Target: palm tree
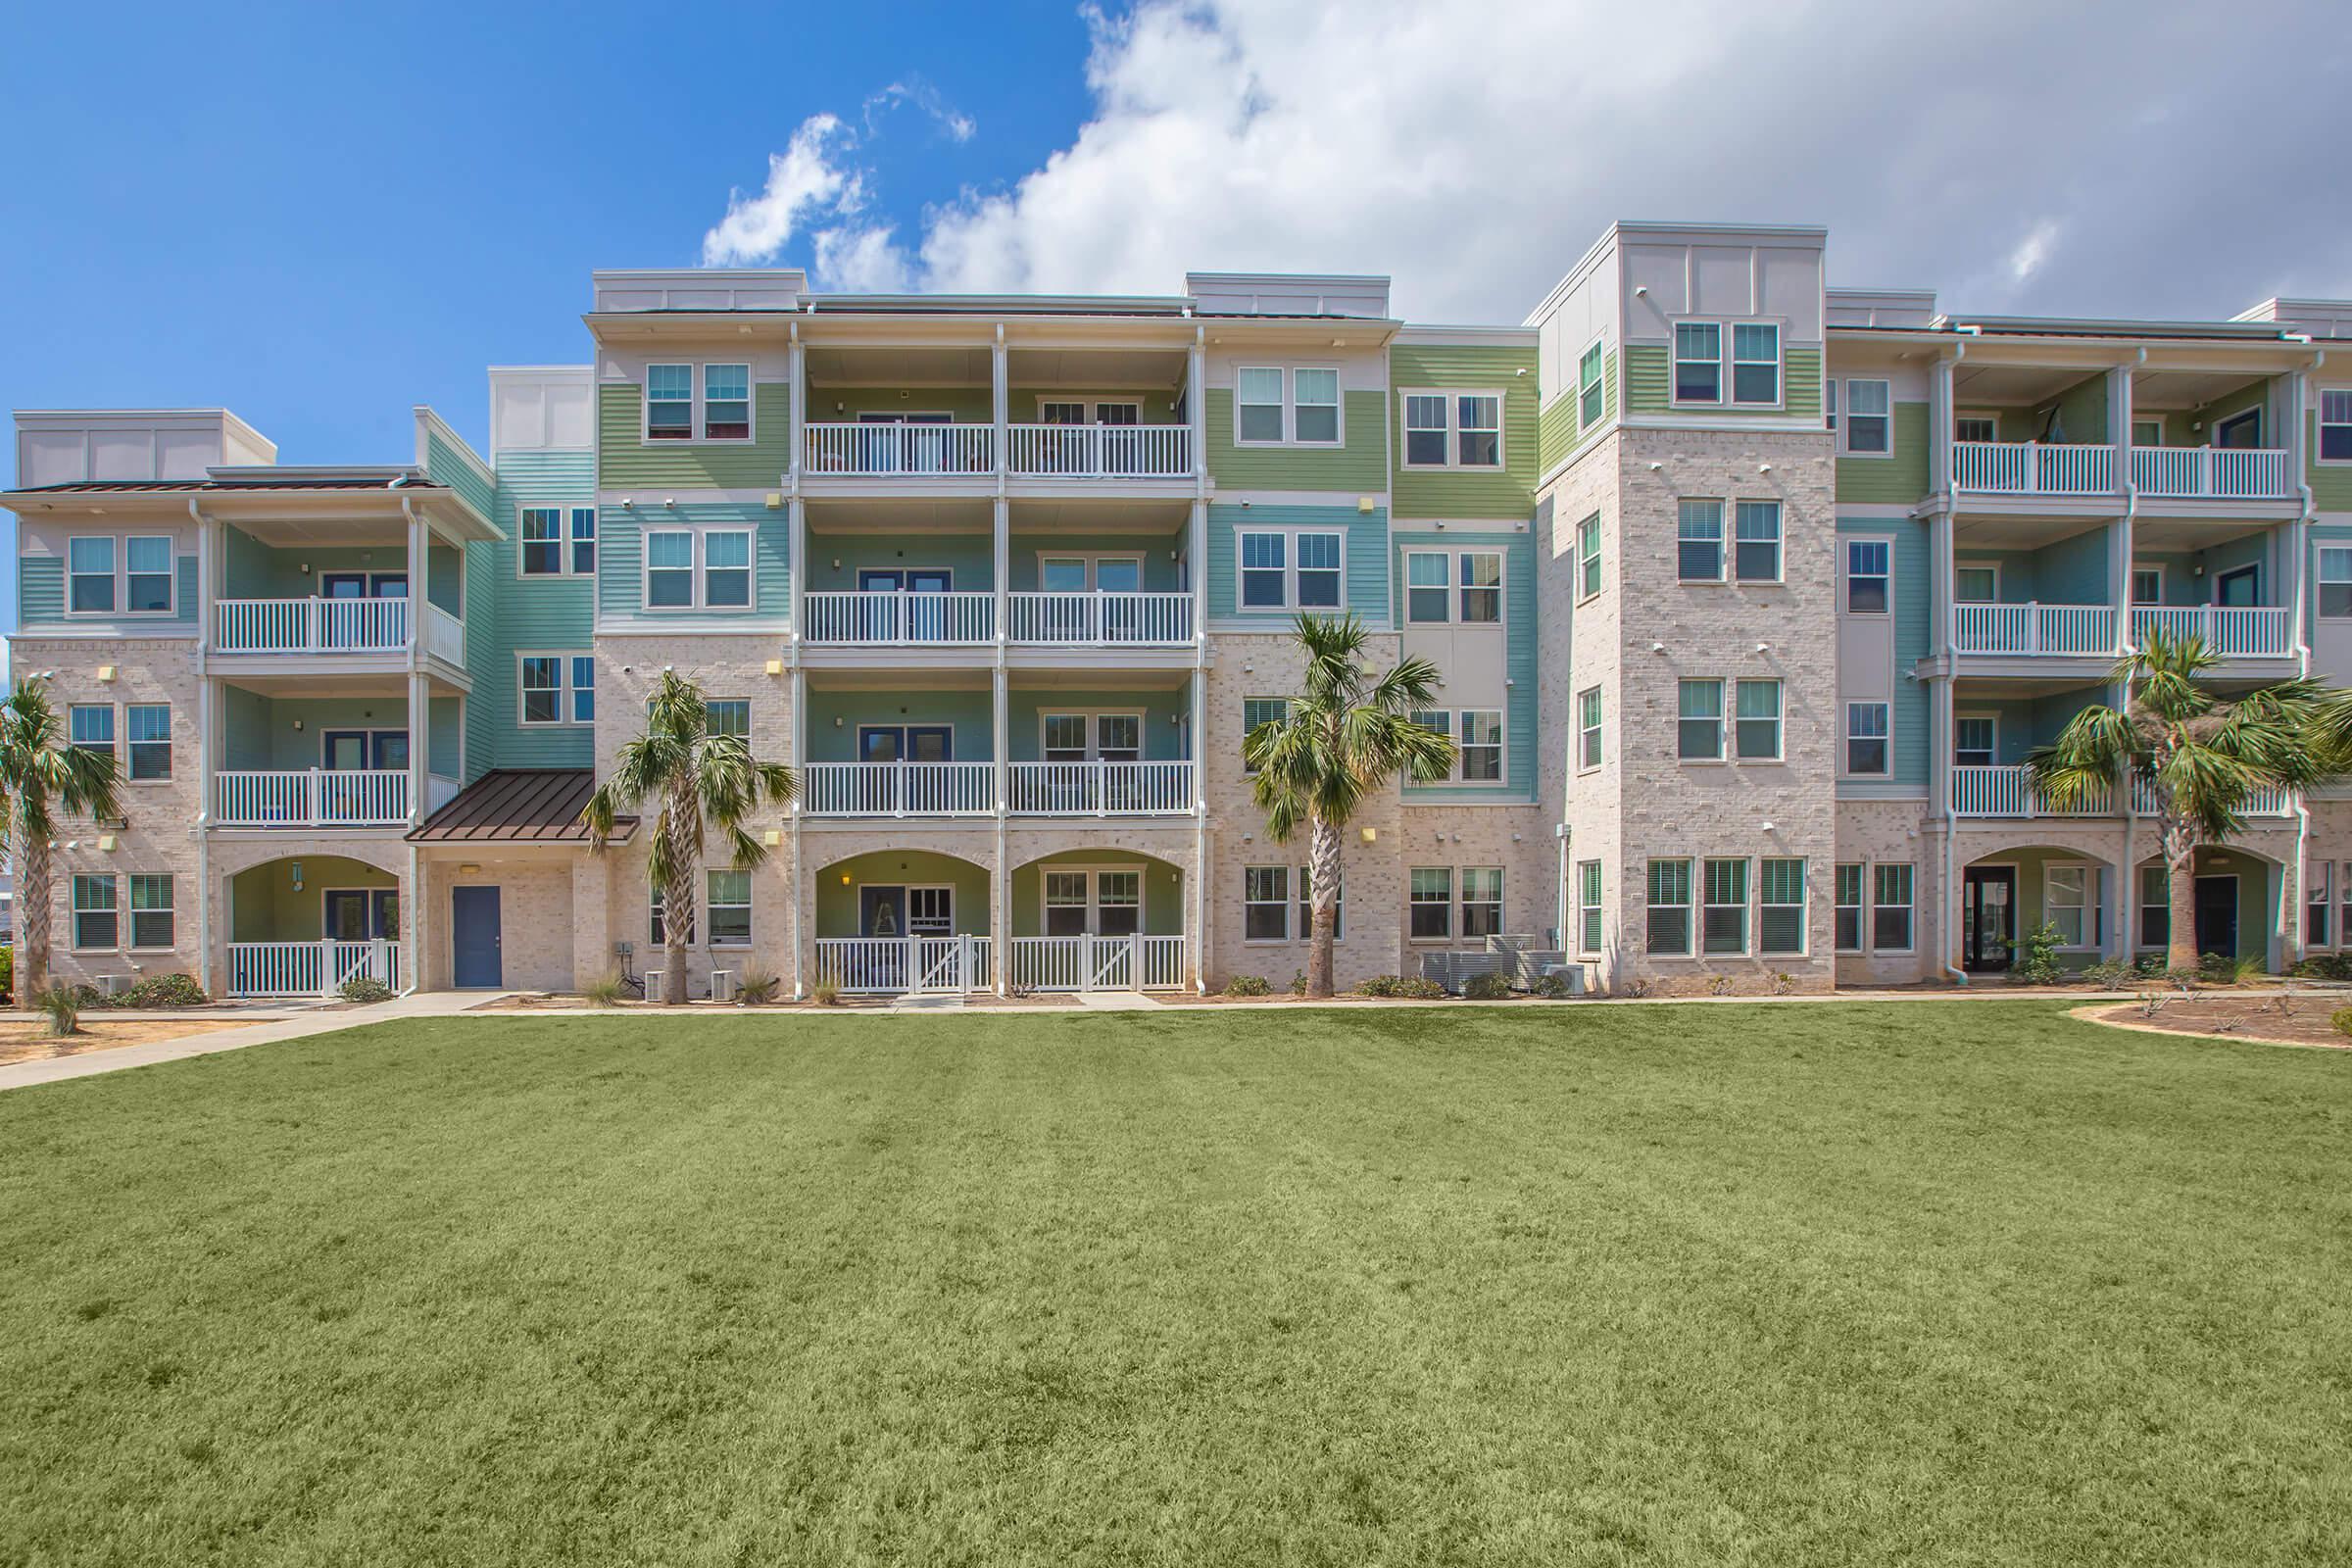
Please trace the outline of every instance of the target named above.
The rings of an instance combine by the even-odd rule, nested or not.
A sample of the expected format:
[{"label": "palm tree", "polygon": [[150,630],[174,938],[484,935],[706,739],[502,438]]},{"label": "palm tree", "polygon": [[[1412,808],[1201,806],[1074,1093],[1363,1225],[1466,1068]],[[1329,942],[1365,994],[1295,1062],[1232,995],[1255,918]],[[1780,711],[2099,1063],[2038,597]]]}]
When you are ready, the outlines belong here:
[{"label": "palm tree", "polygon": [[0,834],[12,837],[18,885],[13,979],[18,998],[31,998],[47,989],[52,918],[51,854],[59,813],[99,818],[119,815],[118,771],[114,754],[75,747],[63,738],[56,710],[36,680],[22,680],[0,705]]},{"label": "palm tree", "polygon": [[650,700],[645,732],[619,747],[613,771],[595,791],[580,815],[599,854],[609,843],[618,815],[652,800],[661,804],[650,845],[650,879],[663,890],[663,1004],[680,1004],[686,1001],[685,950],[695,915],[695,877],[705,856],[707,823],[727,838],[734,869],[749,869],[765,859],[766,847],[741,825],[763,802],[785,806],[798,794],[798,780],[789,765],[756,760],[744,736],[709,733],[707,698],[700,686],[665,667]]},{"label": "palm tree", "polygon": [[2330,711],[2344,712],[2352,697],[2308,680],[2291,680],[2224,699],[2199,682],[2218,661],[2199,638],[2174,639],[2155,631],[2144,646],[2117,664],[2108,678],[2124,689],[2125,707],[2091,706],[2078,712],[2056,739],[2028,756],[2033,782],[2060,811],[2088,807],[2120,778],[2153,802],[2168,879],[2170,912],[2169,967],[2193,969],[2199,961],[2194,933],[2194,855],[2199,845],[2224,842],[2242,830],[2244,808],[2260,790],[2302,788],[2343,776],[2346,749],[2322,737],[2323,718]]},{"label": "palm tree", "polygon": [[1254,772],[1253,799],[1267,814],[1267,833],[1275,843],[1288,843],[1302,821],[1308,827],[1311,935],[1307,995],[1326,999],[1333,994],[1334,918],[1340,887],[1342,832],[1367,796],[1400,772],[1421,783],[1442,780],[1451,771],[1456,752],[1451,738],[1413,719],[1412,712],[1432,705],[1441,674],[1432,661],[1410,657],[1376,680],[1361,657],[1368,633],[1352,612],[1341,618],[1300,614],[1294,633],[1306,656],[1302,694],[1290,700],[1285,717],[1259,724],[1244,738],[1244,761]]}]

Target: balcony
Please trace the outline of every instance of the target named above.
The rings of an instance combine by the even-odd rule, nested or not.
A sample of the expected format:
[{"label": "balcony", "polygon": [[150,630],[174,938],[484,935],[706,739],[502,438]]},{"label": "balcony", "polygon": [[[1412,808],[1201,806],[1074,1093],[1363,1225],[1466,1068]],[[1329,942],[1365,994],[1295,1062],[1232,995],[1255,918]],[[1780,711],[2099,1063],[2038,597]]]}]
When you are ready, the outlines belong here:
[{"label": "balcony", "polygon": [[1190,812],[1194,798],[1194,764],[1190,761],[1141,761],[1094,760],[1079,761],[1020,761],[1007,764],[1008,810],[1015,814],[1149,815]]},{"label": "balcony", "polygon": [[1183,592],[1017,592],[1009,595],[1010,641],[1032,645],[1163,647],[1189,645],[1193,639],[1192,596]]},{"label": "balcony", "polygon": [[227,994],[232,999],[334,996],[345,983],[357,978],[371,978],[396,991],[400,986],[398,947],[387,939],[376,940],[231,943],[227,947],[229,967]]},{"label": "balcony", "polygon": [[1950,769],[1951,810],[1958,817],[2083,817],[2112,815],[2116,809],[2113,788],[2099,791],[2089,802],[2068,811],[2055,808],[2031,783],[2029,769],[2022,765],[1955,765]]},{"label": "balcony", "polygon": [[2143,497],[2167,499],[2248,500],[2287,500],[2297,496],[2288,465],[2288,455],[2284,450],[2201,447],[2133,448],[2131,455],[2132,485]]},{"label": "balcony", "polygon": [[849,646],[946,646],[983,644],[994,642],[995,595],[989,592],[949,591],[939,592],[883,589],[809,593],[805,596],[806,641]]},{"label": "balcony", "polygon": [[914,477],[968,477],[994,474],[998,466],[993,423],[891,422],[812,423],[805,427],[805,470],[813,475]]},{"label": "balcony", "polygon": [[2037,497],[2103,496],[2117,494],[2115,448],[2105,445],[2056,445],[2039,443],[1953,442],[1952,449],[1953,485],[1957,490],[1976,494]]},{"label": "balcony", "polygon": [[[990,988],[995,980],[994,944],[987,935],[909,935],[893,937],[819,938],[815,940],[817,979],[848,995],[895,996],[909,993],[954,993]],[[1019,991],[1175,990],[1183,986],[1186,970],[1186,937],[1139,934],[1123,936],[1010,937],[1008,983]]]},{"label": "balcony", "polygon": [[2016,604],[1970,603],[1953,606],[1953,643],[1960,654],[2013,656],[2114,656],[2118,651],[2118,612],[2109,606],[2044,605],[2031,602]]},{"label": "balcony", "polygon": [[2222,657],[2286,658],[2292,655],[2292,618],[2290,610],[2278,607],[2223,607],[2210,605],[2179,608],[2141,606],[2132,608],[2131,620],[2133,643],[2143,645],[2158,631],[2174,641],[2200,638],[2209,652]]},{"label": "balcony", "polygon": [[1014,424],[1007,427],[1007,468],[1013,475],[1096,479],[1179,479],[1192,476],[1191,430],[1183,425],[1097,424]]},{"label": "balcony", "polygon": [[[2265,787],[2254,790],[2240,814],[2251,817],[2277,817],[2290,814],[2294,805],[2294,793],[2280,788]],[[2153,789],[2147,781],[2134,778],[2132,789],[2132,808],[2135,814],[2145,816],[2156,815],[2157,806]]]},{"label": "balcony", "polygon": [[[397,597],[335,599],[315,596],[305,598],[218,600],[215,604],[213,652],[222,655],[379,655],[406,653],[417,624],[411,599]],[[459,617],[428,602],[423,608],[421,648],[425,654],[461,667],[465,662],[465,626]]]},{"label": "balcony", "polygon": [[803,766],[804,809],[811,814],[832,816],[990,815],[994,808],[994,767],[990,761],[896,761],[866,762],[809,762]]},{"label": "balcony", "polygon": [[212,825],[231,827],[406,827],[410,820],[410,773],[404,769],[332,770],[317,769],[257,772],[220,772],[214,778]]}]

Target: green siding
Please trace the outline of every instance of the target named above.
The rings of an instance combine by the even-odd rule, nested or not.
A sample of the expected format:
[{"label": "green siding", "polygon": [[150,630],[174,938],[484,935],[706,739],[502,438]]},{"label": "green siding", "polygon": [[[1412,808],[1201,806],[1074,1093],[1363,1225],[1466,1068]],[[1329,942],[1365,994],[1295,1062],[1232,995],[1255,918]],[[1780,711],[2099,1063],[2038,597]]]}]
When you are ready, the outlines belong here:
[{"label": "green siding", "polygon": [[1393,583],[1403,583],[1402,555],[1404,547],[1499,550],[1504,554],[1506,661],[1504,673],[1511,684],[1504,694],[1504,791],[1490,786],[1405,785],[1404,797],[1413,804],[1534,799],[1538,755],[1537,605],[1536,546],[1531,533],[1463,532],[1448,528],[1445,533],[1399,535],[1394,543]]},{"label": "green siding", "polygon": [[19,557],[19,632],[39,628],[85,631],[104,626],[133,636],[139,628],[158,625],[194,625],[198,619],[199,581],[197,558],[189,554],[177,557],[174,612],[169,617],[129,616],[99,616],[67,618],[64,612],[65,560],[63,555]]},{"label": "green siding", "polygon": [[949,855],[918,851],[881,851],[856,857],[825,867],[817,877],[814,934],[822,939],[858,936],[859,889],[864,886],[953,886],[955,933],[987,936],[993,924],[989,880],[986,868]]},{"label": "green siding", "polygon": [[[1573,384],[1578,368],[1572,365],[1567,368],[1572,383],[1540,416],[1540,469],[1546,472],[1570,453],[1590,431],[1580,427],[1582,390]],[[1602,411],[1593,428],[1605,425],[1615,418],[1618,406],[1618,354],[1612,349],[1604,353],[1602,368]]]},{"label": "green siding", "polygon": [[1048,554],[1125,554],[1142,556],[1145,592],[1175,592],[1178,587],[1179,565],[1172,556],[1181,552],[1184,542],[1182,533],[1159,535],[1112,534],[1093,535],[1014,534],[1008,542],[1008,588],[1012,591],[1037,591],[1039,584],[1039,557]]},{"label": "green siding", "polygon": [[[947,725],[953,727],[953,760],[970,761],[992,760],[994,755],[992,695],[986,689],[828,689],[813,685],[808,693],[808,760],[818,762],[858,761],[857,731],[861,724]],[[730,695],[713,691],[714,698]]]},{"label": "green siding", "polygon": [[1892,454],[1885,458],[1839,457],[1837,461],[1837,500],[1842,504],[1912,506],[1926,498],[1929,485],[1929,406],[1922,402],[1896,402],[1892,408]]},{"label": "green siding", "polygon": [[994,587],[994,552],[989,534],[919,534],[878,530],[870,532],[812,532],[808,539],[807,587],[810,593],[856,590],[860,569],[922,567],[949,569],[956,591],[983,591]]},{"label": "green siding", "polygon": [[[600,512],[600,601],[605,616],[707,622],[715,630],[728,630],[728,623],[747,619],[785,620],[790,611],[788,510],[770,510],[760,504],[691,503],[665,508],[640,505],[633,513],[610,506]],[[642,534],[649,528],[660,532],[664,522],[703,527],[734,523],[754,529],[754,603],[750,609],[737,611],[651,610],[643,608]]]},{"label": "green siding", "polygon": [[1209,473],[1226,488],[1378,492],[1386,489],[1387,452],[1384,394],[1378,391],[1344,392],[1345,442],[1339,448],[1236,446],[1232,389],[1206,388],[1204,414]]},{"label": "green siding", "polygon": [[2305,450],[2308,455],[2307,472],[2316,510],[2328,512],[2352,512],[2352,463],[2322,464],[2317,457],[2320,437],[2318,413],[2315,408],[2307,416]]},{"label": "green siding", "polygon": [[1664,344],[1632,344],[1625,347],[1625,395],[1628,412],[1651,415],[1693,413],[1817,417],[1821,415],[1822,351],[1819,345],[1788,344],[1784,351],[1784,404],[1778,409],[1744,409],[1728,403],[1696,409],[1676,409],[1670,401],[1670,350]]},{"label": "green siding", "polygon": [[[410,729],[406,700],[394,696],[271,699],[229,685],[223,714],[224,767],[230,770],[300,770],[324,766],[323,735],[333,730],[403,731]],[[454,755],[437,760],[454,760]]]},{"label": "green siding", "polygon": [[756,441],[747,444],[647,443],[642,440],[643,389],[635,383],[607,383],[600,388],[600,488],[667,487],[673,489],[767,489],[777,487],[790,464],[790,387],[784,383],[758,383],[754,389]]},{"label": "green siding", "polygon": [[593,459],[589,453],[530,453],[503,454],[498,465],[498,489],[489,514],[507,537],[466,547],[467,664],[473,687],[466,706],[466,776],[469,781],[490,767],[582,767],[593,763],[593,732],[585,726],[520,726],[517,720],[518,679],[515,658],[519,651],[590,651],[594,632],[591,581],[574,577],[521,579],[517,576],[519,511],[524,505],[586,506],[593,501]]},{"label": "green siding", "polygon": [[[1183,890],[1180,872],[1167,863],[1130,850],[1077,849],[1048,855],[1013,870],[1010,895],[1011,933],[1017,937],[1043,935],[1043,873],[1049,866],[1081,865],[1115,869],[1132,866],[1141,869],[1144,906],[1143,935],[1177,935],[1183,932]],[[1295,858],[1304,860],[1302,849]]]},{"label": "green siding", "polygon": [[1139,691],[1014,688],[1007,693],[1007,761],[1043,760],[1042,713],[1049,712],[1142,710],[1144,758],[1148,760],[1177,760],[1183,758],[1182,729],[1176,720],[1190,713],[1191,699],[1183,689],[1155,689]]},{"label": "green siding", "polygon": [[[1399,347],[1391,350],[1390,449],[1398,464],[1392,484],[1392,509],[1398,517],[1526,517],[1532,509],[1533,488],[1541,469],[1536,349],[1451,345]],[[1408,469],[1402,466],[1401,391],[1408,388],[1498,390],[1503,398],[1503,467],[1498,471]]]},{"label": "green siding", "polygon": [[1345,606],[1378,629],[1391,625],[1388,517],[1380,508],[1364,514],[1351,508],[1298,506],[1244,506],[1228,503],[1207,508],[1207,614],[1214,620],[1229,618],[1261,621],[1276,629],[1294,620],[1295,611],[1237,611],[1238,593],[1236,531],[1242,528],[1334,527],[1344,532]]}]

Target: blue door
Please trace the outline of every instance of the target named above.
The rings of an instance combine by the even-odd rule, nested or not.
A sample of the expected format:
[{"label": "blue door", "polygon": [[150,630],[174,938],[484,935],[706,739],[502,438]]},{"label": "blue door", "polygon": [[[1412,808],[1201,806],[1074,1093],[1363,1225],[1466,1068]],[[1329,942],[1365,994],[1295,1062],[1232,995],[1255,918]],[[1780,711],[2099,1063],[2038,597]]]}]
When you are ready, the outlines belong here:
[{"label": "blue door", "polygon": [[503,987],[500,889],[494,886],[463,886],[452,889],[453,986],[460,989],[494,989]]}]

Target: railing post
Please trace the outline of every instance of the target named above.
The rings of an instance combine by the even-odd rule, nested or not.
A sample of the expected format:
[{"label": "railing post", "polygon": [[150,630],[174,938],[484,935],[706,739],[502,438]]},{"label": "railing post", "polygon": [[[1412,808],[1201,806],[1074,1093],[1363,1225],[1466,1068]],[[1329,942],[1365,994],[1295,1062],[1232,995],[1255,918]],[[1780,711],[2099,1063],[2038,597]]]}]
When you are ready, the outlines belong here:
[{"label": "railing post", "polygon": [[1107,761],[1099,757],[1094,760],[1094,813],[1100,816],[1108,814],[1107,784]]},{"label": "railing post", "polygon": [[333,950],[335,945],[331,937],[322,937],[318,944],[318,995],[322,997],[333,996],[335,988],[333,969]]},{"label": "railing post", "polygon": [[919,940],[910,928],[902,938],[905,954],[903,976],[903,986],[906,991],[912,992],[920,989],[922,977],[919,967]]},{"label": "railing post", "polygon": [[1129,933],[1127,940],[1128,950],[1128,988],[1139,992],[1144,988],[1145,976],[1143,964],[1143,939],[1140,933]]},{"label": "railing post", "polygon": [[308,825],[321,825],[322,789],[318,769],[315,767],[308,770],[304,786],[303,820]]},{"label": "railing post", "polygon": [[1078,989],[1082,992],[1092,992],[1095,969],[1094,951],[1095,937],[1091,932],[1081,933],[1078,944],[1078,973],[1076,977]]},{"label": "railing post", "polygon": [[902,817],[906,814],[906,760],[903,757],[894,761],[893,785],[894,814]]}]

